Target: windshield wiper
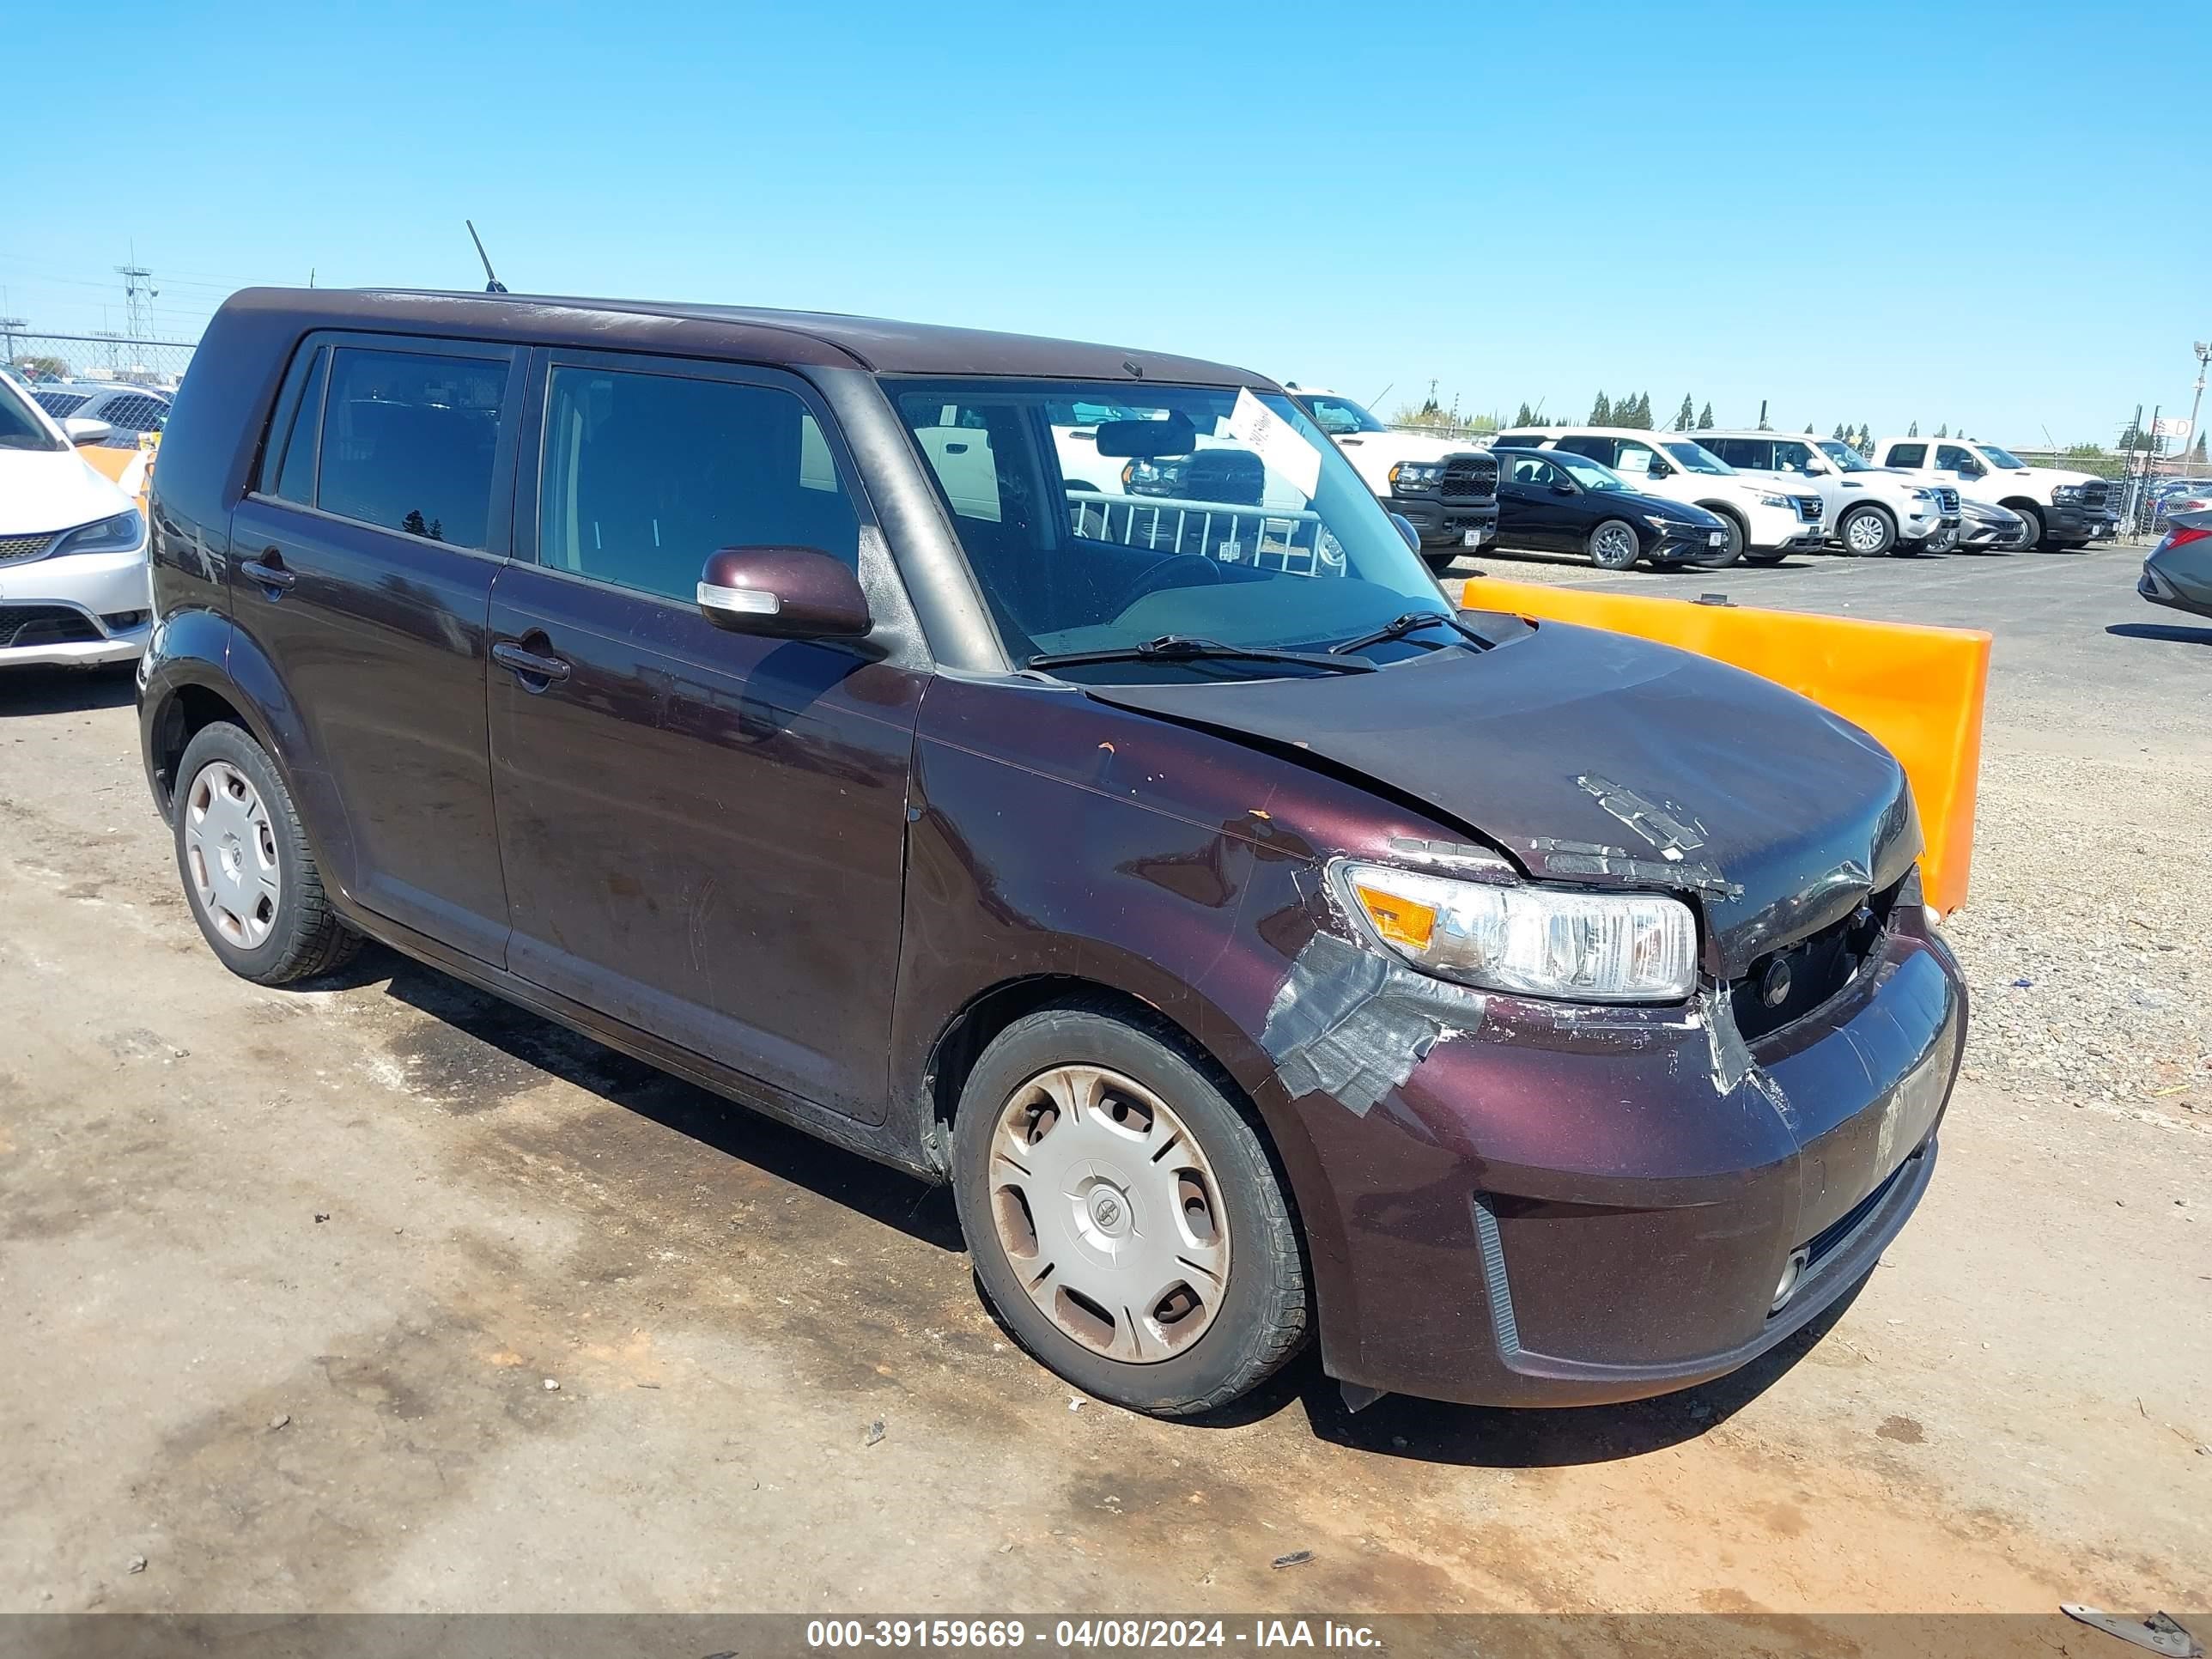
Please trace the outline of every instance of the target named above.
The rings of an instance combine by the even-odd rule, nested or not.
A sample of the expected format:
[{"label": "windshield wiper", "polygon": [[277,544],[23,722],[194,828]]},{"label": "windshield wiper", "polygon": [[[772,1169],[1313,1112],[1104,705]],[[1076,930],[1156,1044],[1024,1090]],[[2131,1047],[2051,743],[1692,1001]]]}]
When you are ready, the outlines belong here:
[{"label": "windshield wiper", "polygon": [[1376,644],[1401,640],[1425,627],[1434,625],[1449,627],[1478,648],[1488,649],[1491,642],[1455,616],[1425,611],[1408,611],[1372,631],[1328,648],[1331,655],[1340,655],[1358,651]]},{"label": "windshield wiper", "polygon": [[1340,656],[1259,647],[1243,647],[1196,636],[1167,635],[1127,647],[1035,654],[1022,662],[1025,669],[1128,661],[1249,660],[1289,663],[1338,672],[1374,672],[1376,665],[1361,660],[1347,660]]}]

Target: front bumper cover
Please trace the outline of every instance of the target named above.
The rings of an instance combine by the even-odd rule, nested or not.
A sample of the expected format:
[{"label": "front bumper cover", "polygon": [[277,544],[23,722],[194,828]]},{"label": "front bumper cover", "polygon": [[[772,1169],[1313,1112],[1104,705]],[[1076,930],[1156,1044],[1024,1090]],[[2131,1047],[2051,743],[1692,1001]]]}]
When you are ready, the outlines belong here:
[{"label": "front bumper cover", "polygon": [[[1492,997],[1478,1030],[1435,1042],[1401,1083],[1361,1115],[1317,1099],[1307,1114],[1326,1164],[1389,1174],[1343,1215],[1352,1315],[1323,1317],[1324,1362],[1340,1380],[1377,1389],[1490,1406],[1555,1406],[1621,1401],[1686,1387],[1736,1369],[1812,1322],[1868,1273],[1925,1192],[1966,1029],[1966,994],[1948,951],[1911,919],[1899,919],[1853,980],[1823,1007],[1747,1046],[1738,1040],[1723,998],[1686,1011],[1572,1008]],[[1789,1299],[1773,1307],[1778,1284],[1797,1250],[1808,1255]]]},{"label": "front bumper cover", "polygon": [[152,592],[145,550],[135,551],[52,556],[0,566],[0,665],[95,665],[133,660],[142,653],[151,632]]}]

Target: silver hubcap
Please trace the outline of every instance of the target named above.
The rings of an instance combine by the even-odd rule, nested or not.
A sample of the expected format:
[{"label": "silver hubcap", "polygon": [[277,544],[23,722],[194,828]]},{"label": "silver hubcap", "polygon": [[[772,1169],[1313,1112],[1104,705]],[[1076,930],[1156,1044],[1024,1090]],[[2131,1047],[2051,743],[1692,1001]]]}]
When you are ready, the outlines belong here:
[{"label": "silver hubcap", "polygon": [[195,896],[203,912],[226,939],[243,948],[256,948],[268,938],[275,923],[282,889],[274,833],[266,807],[248,778],[226,761],[210,762],[193,779],[185,794],[184,836],[186,861]]},{"label": "silver hubcap", "polygon": [[1599,557],[1607,562],[1620,562],[1633,559],[1637,547],[1636,539],[1632,532],[1618,526],[1607,526],[1599,532],[1597,550]]},{"label": "silver hubcap", "polygon": [[1855,551],[1863,553],[1878,550],[1885,539],[1883,526],[1872,514],[1861,514],[1852,520],[1846,531],[1846,542]]},{"label": "silver hubcap", "polygon": [[1031,1300],[1069,1337],[1114,1359],[1137,1364],[1163,1361],[1194,1343],[1214,1320],[1229,1279],[1231,1242],[1217,1181],[1194,1136],[1164,1100],[1126,1076],[1105,1068],[1071,1064],[1044,1072],[1012,1091],[994,1128],[990,1174],[993,1218],[1000,1241]]}]

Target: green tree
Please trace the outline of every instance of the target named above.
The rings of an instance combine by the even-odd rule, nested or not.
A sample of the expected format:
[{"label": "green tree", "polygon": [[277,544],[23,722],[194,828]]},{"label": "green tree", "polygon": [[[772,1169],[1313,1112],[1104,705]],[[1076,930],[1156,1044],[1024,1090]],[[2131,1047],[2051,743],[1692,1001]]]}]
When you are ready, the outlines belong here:
[{"label": "green tree", "polygon": [[1673,428],[1677,431],[1686,431],[1692,428],[1696,419],[1694,408],[1691,395],[1686,392],[1677,412]]},{"label": "green tree", "polygon": [[1838,422],[1832,434],[1832,440],[1837,441],[1849,441],[1849,435],[1844,423]]},{"label": "green tree", "polygon": [[1940,425],[1934,435],[1938,440],[1945,439],[1950,436],[1950,433],[1948,422]]},{"label": "green tree", "polygon": [[28,380],[61,380],[69,378],[70,368],[65,360],[58,356],[43,354],[26,354],[15,359],[15,367]]},{"label": "green tree", "polygon": [[1537,417],[1528,404],[1524,400],[1519,404],[1512,425],[1516,428],[1530,426],[1537,423]]},{"label": "green tree", "polygon": [[1696,430],[1711,430],[1716,424],[1711,406],[1709,400],[1702,406],[1696,424]]},{"label": "green tree", "polygon": [[1917,437],[1919,434],[1919,429],[1916,420],[1908,425],[1907,437]]},{"label": "green tree", "polygon": [[2208,460],[2207,440],[2204,433],[2199,432],[2189,453],[2191,460],[2198,464],[2205,464]]},{"label": "green tree", "polygon": [[1613,425],[1650,430],[1652,422],[1648,393],[1640,393],[1622,401],[1614,406]]},{"label": "green tree", "polygon": [[1601,388],[1597,393],[1592,407],[1588,423],[1594,426],[1608,426],[1614,423],[1614,413],[1609,400]]}]

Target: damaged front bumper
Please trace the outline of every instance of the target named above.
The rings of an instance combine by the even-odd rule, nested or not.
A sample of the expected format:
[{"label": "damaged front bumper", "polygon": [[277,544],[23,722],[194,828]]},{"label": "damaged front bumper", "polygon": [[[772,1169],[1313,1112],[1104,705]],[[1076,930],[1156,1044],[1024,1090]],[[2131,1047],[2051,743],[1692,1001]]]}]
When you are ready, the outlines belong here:
[{"label": "damaged front bumper", "polygon": [[[1925,1192],[1964,1036],[1966,998],[1954,963],[1914,907],[1900,906],[1848,983],[1817,1007],[1747,1044],[1725,995],[1710,994],[1689,1009],[1575,1006],[1419,988],[1420,975],[1386,969],[1382,982],[1340,998],[1351,1012],[1332,1022],[1321,1008],[1270,1028],[1284,1082],[1340,1196],[1317,1231],[1325,1367],[1343,1382],[1486,1406],[1553,1406],[1622,1401],[1691,1385],[1739,1368],[1813,1321],[1869,1272]],[[1386,1059],[1376,1039],[1404,1044]]]}]

